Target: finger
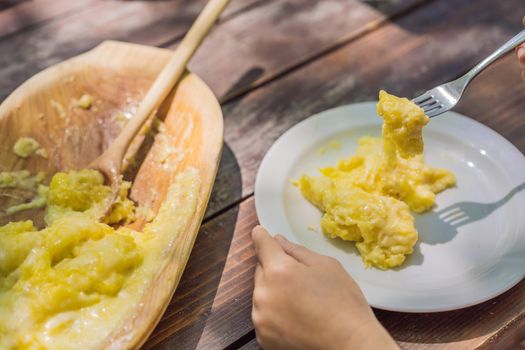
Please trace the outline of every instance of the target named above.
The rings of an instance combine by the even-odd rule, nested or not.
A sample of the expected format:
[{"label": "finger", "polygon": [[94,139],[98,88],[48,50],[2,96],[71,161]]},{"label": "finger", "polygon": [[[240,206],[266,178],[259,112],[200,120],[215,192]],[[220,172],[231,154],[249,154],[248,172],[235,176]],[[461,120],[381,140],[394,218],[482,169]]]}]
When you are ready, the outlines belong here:
[{"label": "finger", "polygon": [[263,271],[261,266],[260,263],[257,263],[255,271],[254,284],[254,296],[252,299],[252,305],[254,309],[258,307],[256,304],[257,304],[257,302],[255,296],[257,292],[258,288],[262,288]]},{"label": "finger", "polygon": [[276,239],[286,254],[292,257],[299,262],[311,267],[313,265],[319,260],[320,255],[312,251],[301,245],[296,244],[289,241],[284,237],[280,235],[276,235]]},{"label": "finger", "polygon": [[522,21],[522,22],[525,26],[525,15]]},{"label": "finger", "polygon": [[521,64],[525,65],[525,46],[523,43],[522,45],[518,47],[517,52],[517,56]]},{"label": "finger", "polygon": [[264,228],[260,226],[256,226],[252,231],[252,239],[254,243],[256,253],[259,261],[263,269],[269,264],[276,261],[281,261],[287,256],[277,241],[272,237],[269,234]]}]

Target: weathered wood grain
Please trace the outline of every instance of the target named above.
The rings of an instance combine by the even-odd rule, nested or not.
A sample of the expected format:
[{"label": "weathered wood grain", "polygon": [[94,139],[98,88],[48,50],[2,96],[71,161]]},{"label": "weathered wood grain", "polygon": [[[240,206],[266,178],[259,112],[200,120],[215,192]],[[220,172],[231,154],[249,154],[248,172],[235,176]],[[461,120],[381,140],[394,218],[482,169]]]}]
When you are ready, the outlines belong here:
[{"label": "weathered wood grain", "polygon": [[[0,100],[2,100],[21,83],[44,68],[88,50],[99,44],[103,40],[112,39],[156,46],[182,36],[189,27],[206,2],[205,0],[187,1],[183,0],[161,1],[100,1],[77,12],[56,17],[35,27],[28,28],[0,39],[0,66]],[[252,9],[252,5],[258,0],[234,0],[222,15],[231,18],[242,13],[243,8]],[[40,7],[31,7],[31,12],[40,11]],[[15,11],[16,7],[10,8]]]},{"label": "weathered wood grain", "polygon": [[513,53],[508,55],[488,68],[485,72],[472,83],[471,87],[467,89],[456,110],[474,118],[500,133],[509,140],[523,153],[525,153],[525,119],[522,112],[525,111],[525,82],[522,81],[520,74],[521,69]]},{"label": "weathered wood grain", "polygon": [[45,21],[58,17],[65,16],[69,13],[77,13],[87,6],[92,6],[102,1],[100,0],[33,0],[31,1],[23,0],[21,1],[12,1],[12,6],[2,8],[0,3],[0,34],[0,38],[24,29],[28,27],[40,24]]},{"label": "weathered wood grain", "polygon": [[248,11],[233,20],[223,24],[214,32],[209,37],[190,64],[190,69],[207,81],[212,89],[223,101],[270,80],[297,66],[316,58],[320,55],[377,28],[387,21],[388,17],[404,13],[415,6],[428,2],[428,0],[410,0],[384,1],[380,11],[358,0],[285,0],[267,2],[255,11]]},{"label": "weathered wood grain", "polygon": [[[220,24],[206,41],[191,65],[199,75],[204,76],[218,95],[224,97],[231,96],[270,79],[301,63],[314,58],[319,54],[378,27],[389,16],[396,15],[428,0],[404,0],[386,1],[380,8],[382,12],[357,0],[298,1],[294,0],[279,1],[243,0],[233,0],[223,17],[228,20]],[[5,68],[0,71],[0,99],[4,98],[16,86],[43,68],[87,50],[105,39],[121,40],[157,46],[174,46],[204,4],[204,0],[190,2],[176,0],[172,1],[136,2],[104,2],[30,30],[23,31],[0,43],[0,51],[4,53],[0,59]],[[94,28],[86,32],[85,27]]]}]

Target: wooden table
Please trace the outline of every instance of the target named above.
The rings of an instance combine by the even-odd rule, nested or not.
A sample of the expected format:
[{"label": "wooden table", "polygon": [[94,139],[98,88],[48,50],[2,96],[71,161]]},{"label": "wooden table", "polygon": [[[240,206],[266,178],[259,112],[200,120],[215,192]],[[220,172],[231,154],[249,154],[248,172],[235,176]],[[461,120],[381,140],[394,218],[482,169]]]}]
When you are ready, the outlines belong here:
[{"label": "wooden table", "polygon": [[[378,90],[382,88],[401,96],[410,96],[458,76],[520,29],[525,6],[522,0],[288,0],[234,0],[189,67],[206,81],[221,100],[225,117],[225,145],[219,173],[209,208],[180,285],[168,309],[144,348],[165,349],[256,349],[257,345],[250,317],[255,257],[249,234],[257,219],[254,207],[253,191],[256,172],[267,149],[288,128],[314,113],[336,106],[353,102],[376,99]],[[170,48],[176,45],[206,0],[135,1],[92,0],[0,0],[0,96],[2,100],[23,81],[45,67],[87,50],[107,38]],[[489,349],[516,348],[525,335],[525,280],[506,293],[480,305],[457,311],[432,314],[408,314],[376,310],[376,315],[403,349]],[[525,149],[525,85],[520,78],[520,69],[512,54],[491,67],[471,85],[457,110],[478,120],[506,137],[524,153]]]}]

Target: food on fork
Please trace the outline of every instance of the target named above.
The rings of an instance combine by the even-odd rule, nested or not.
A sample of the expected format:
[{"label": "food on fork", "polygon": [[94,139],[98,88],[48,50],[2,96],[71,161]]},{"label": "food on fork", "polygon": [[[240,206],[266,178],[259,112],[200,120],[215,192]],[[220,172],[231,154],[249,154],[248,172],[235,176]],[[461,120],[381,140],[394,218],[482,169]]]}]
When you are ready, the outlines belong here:
[{"label": "food on fork", "polygon": [[358,153],[349,159],[341,160],[336,166],[320,169],[321,176],[303,175],[297,183],[303,196],[322,211],[321,227],[324,233],[332,238],[354,241],[365,265],[385,269],[396,267],[402,265],[407,255],[411,254],[418,237],[411,211],[422,213],[430,209],[434,205],[436,193],[456,184],[455,176],[448,170],[429,167],[424,161],[422,128],[428,123],[428,118],[420,108],[406,98],[400,98],[381,91],[379,95],[378,113],[383,119],[382,138],[363,137],[359,140]]}]

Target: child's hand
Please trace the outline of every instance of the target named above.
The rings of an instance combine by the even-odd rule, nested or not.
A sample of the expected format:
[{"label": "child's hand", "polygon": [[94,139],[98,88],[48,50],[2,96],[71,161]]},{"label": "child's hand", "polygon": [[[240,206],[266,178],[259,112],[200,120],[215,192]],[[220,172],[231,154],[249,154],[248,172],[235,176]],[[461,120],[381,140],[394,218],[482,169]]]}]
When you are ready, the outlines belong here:
[{"label": "child's hand", "polygon": [[[523,80],[525,81],[525,44],[521,44],[517,49],[517,56],[519,61],[522,65],[524,69],[522,71],[521,75]],[[525,16],[523,19],[523,23],[525,26]]]},{"label": "child's hand", "polygon": [[258,341],[261,347],[270,349],[397,349],[397,345],[375,318],[358,286],[335,259],[315,253],[302,246],[294,244],[279,236],[273,238],[261,227],[255,227],[252,234],[259,262],[256,269],[252,316]]}]

